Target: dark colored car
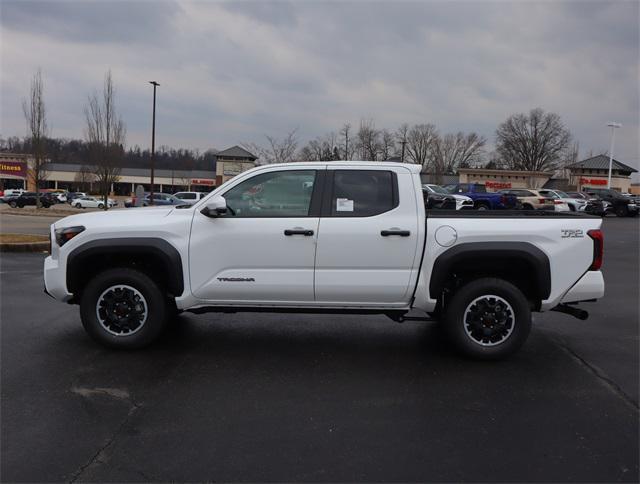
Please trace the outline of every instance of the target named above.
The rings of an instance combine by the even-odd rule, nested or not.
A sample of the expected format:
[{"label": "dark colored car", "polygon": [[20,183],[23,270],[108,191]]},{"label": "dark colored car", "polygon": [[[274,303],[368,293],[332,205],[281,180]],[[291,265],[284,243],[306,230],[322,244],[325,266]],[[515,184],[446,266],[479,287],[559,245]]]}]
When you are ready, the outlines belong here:
[{"label": "dark colored car", "polygon": [[640,208],[634,202],[617,191],[612,189],[596,188],[587,188],[582,191],[587,193],[589,196],[596,197],[611,204],[613,212],[619,217],[626,217],[628,216],[633,217],[637,216]]},{"label": "dark colored car", "polygon": [[439,209],[456,210],[456,202],[455,197],[439,193],[432,192],[427,189],[423,187],[423,191],[425,207],[428,210],[435,209]]},{"label": "dark colored car", "polygon": [[462,183],[444,186],[450,193],[464,195],[470,198],[474,201],[474,208],[479,210],[498,209],[515,209],[519,208],[519,203],[517,197],[511,195],[492,192],[487,192],[486,185],[474,183]]},{"label": "dark colored car", "polygon": [[[24,192],[19,196],[8,201],[9,205],[13,208],[22,208],[26,206],[37,206],[37,197],[35,192]],[[46,194],[41,193],[39,196],[41,204],[44,208],[48,208],[55,203],[51,199],[50,194],[44,193]]]},{"label": "dark colored car", "polygon": [[584,192],[565,192],[572,198],[584,200],[587,202],[584,209],[584,212],[591,215],[594,215],[603,217],[610,213],[613,213],[612,205],[611,204],[600,199],[596,196],[591,196]]}]

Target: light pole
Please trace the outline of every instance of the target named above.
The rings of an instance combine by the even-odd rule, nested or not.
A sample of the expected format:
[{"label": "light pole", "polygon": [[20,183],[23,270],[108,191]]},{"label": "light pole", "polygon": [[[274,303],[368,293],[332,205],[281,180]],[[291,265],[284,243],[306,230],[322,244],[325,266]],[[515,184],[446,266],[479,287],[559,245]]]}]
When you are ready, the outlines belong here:
[{"label": "light pole", "polygon": [[606,125],[611,128],[610,154],[609,158],[608,179],[607,188],[610,189],[611,187],[612,165],[615,136],[615,129],[622,127],[621,123],[614,122],[610,122]]},{"label": "light pole", "polygon": [[153,85],[153,106],[152,129],[152,134],[151,157],[151,180],[150,195],[149,204],[154,206],[154,173],[155,151],[155,124],[156,102],[156,89],[160,84],[155,81],[149,81],[149,83]]}]

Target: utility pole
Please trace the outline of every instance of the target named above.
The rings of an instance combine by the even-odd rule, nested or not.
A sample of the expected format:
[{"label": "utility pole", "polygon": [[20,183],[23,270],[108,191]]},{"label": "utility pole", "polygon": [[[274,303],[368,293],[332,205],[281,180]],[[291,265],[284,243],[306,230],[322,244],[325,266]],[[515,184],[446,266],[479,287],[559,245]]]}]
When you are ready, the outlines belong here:
[{"label": "utility pole", "polygon": [[405,146],[407,142],[406,139],[403,139],[401,142],[402,147],[401,154],[401,162],[404,163],[405,153]]},{"label": "utility pole", "polygon": [[610,154],[609,158],[608,179],[607,188],[611,189],[612,166],[615,137],[615,129],[622,127],[621,123],[614,122],[610,122],[606,125],[611,128]]},{"label": "utility pole", "polygon": [[151,172],[150,179],[151,177],[150,197],[149,204],[154,206],[154,181],[155,147],[155,126],[156,104],[156,88],[160,85],[155,81],[149,81],[149,83],[153,85],[153,106],[152,129],[151,159]]}]

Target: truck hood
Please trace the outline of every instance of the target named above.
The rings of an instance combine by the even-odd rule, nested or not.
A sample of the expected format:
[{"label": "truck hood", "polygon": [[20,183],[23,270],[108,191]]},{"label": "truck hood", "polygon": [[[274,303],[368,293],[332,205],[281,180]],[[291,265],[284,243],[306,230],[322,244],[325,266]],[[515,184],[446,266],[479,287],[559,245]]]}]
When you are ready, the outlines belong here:
[{"label": "truck hood", "polygon": [[144,225],[157,222],[161,218],[165,217],[175,210],[175,206],[166,206],[164,207],[145,207],[92,212],[73,215],[64,218],[57,221],[53,224],[55,228],[69,227],[81,225],[87,228],[94,227],[105,227],[112,226],[117,227],[125,225],[127,226]]}]

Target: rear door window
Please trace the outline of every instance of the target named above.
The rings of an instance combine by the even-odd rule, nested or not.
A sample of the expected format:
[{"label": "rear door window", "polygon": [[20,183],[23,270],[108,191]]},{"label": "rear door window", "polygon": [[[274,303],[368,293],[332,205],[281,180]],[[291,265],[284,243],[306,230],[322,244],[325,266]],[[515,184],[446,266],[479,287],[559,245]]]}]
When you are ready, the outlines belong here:
[{"label": "rear door window", "polygon": [[331,206],[330,215],[334,217],[365,217],[377,215],[393,209],[398,205],[398,199],[397,180],[395,175],[392,171],[374,170],[334,170],[333,175],[333,182],[330,202]]}]

